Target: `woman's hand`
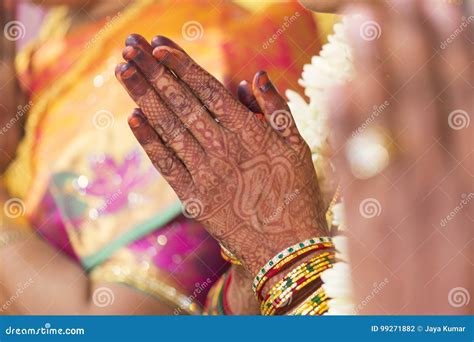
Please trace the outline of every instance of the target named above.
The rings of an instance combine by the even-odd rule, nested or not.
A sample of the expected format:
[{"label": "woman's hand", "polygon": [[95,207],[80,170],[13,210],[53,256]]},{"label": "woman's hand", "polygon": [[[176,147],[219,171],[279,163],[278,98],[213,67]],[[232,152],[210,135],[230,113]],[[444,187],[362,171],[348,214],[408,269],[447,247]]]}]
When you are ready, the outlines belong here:
[{"label": "woman's hand", "polygon": [[[264,121],[233,97],[223,85],[198,65],[178,45],[163,37],[154,38],[153,48],[139,35],[131,35],[127,41],[124,57],[130,63],[119,65],[116,70],[117,76],[139,107],[131,117],[129,123],[137,139],[148,154],[153,163],[177,193],[183,203],[186,214],[203,223],[212,235],[237,256],[248,270],[253,274],[275,254],[285,247],[308,238],[327,234],[325,214],[309,149],[297,130],[289,109],[272,112],[267,108]],[[256,100],[278,95],[265,73],[259,73],[255,78],[252,85]]]},{"label": "woman's hand", "polygon": [[473,313],[468,298],[474,295],[473,254],[474,241],[472,228],[474,197],[472,183],[474,165],[472,145],[473,125],[470,121],[472,113],[472,38],[469,42],[469,24],[460,7],[444,1],[393,1],[393,8],[382,10],[371,7],[355,7],[347,15],[361,14],[350,20],[348,41],[353,44],[356,72],[355,78],[349,86],[336,90],[332,105],[340,172],[342,177],[350,242],[354,283],[361,314],[464,314]]}]

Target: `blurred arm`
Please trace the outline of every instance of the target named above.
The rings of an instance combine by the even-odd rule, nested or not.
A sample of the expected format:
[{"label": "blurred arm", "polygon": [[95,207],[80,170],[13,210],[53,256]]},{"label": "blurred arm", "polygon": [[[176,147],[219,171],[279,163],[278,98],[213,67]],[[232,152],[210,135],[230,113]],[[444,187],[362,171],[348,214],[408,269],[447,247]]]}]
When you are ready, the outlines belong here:
[{"label": "blurred arm", "polygon": [[[27,232],[20,227],[15,226],[15,222],[4,222],[0,227],[0,314],[68,314],[73,315],[124,314],[172,314],[173,310],[152,297],[128,287],[117,284],[107,283],[94,283],[89,280],[88,276],[79,265],[48,244],[36,234]],[[94,302],[94,292],[97,297],[104,296],[99,304],[106,302],[111,304],[104,306],[97,306]],[[0,204],[4,203],[0,197]]]}]

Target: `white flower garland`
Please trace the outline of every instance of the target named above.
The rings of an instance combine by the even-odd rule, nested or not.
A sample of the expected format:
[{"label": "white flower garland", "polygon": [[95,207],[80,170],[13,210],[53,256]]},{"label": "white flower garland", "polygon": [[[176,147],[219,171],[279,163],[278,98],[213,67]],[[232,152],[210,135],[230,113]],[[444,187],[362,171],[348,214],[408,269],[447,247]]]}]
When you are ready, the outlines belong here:
[{"label": "white flower garland", "polygon": [[[309,64],[304,66],[302,77],[299,82],[305,89],[305,94],[310,99],[308,104],[303,97],[290,89],[285,93],[289,100],[289,106],[293,114],[299,130],[311,149],[313,156],[313,160],[323,194],[327,201],[334,193],[334,170],[330,162],[331,149],[328,142],[329,129],[328,118],[327,93],[333,86],[344,83],[350,80],[354,72],[352,55],[345,33],[345,20],[334,25],[334,33],[328,37],[328,43],[323,46],[319,56],[314,56]],[[355,310],[354,301],[347,249],[347,237],[337,236],[332,238],[337,250],[336,257],[342,261],[335,264],[333,268],[324,271],[321,277],[324,283],[323,287],[328,296],[332,299],[328,302],[329,308],[328,315],[347,315],[354,314]],[[336,203],[332,209],[332,225],[338,226],[340,231],[344,229],[343,210],[342,203]]]}]

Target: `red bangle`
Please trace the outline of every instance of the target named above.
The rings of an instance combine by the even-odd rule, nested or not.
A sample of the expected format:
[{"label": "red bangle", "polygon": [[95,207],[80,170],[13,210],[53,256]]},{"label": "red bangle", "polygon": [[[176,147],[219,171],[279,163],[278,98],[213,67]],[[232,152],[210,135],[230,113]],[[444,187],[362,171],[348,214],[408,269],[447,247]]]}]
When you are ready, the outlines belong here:
[{"label": "red bangle", "polygon": [[223,291],[223,295],[222,302],[224,311],[226,315],[233,315],[232,311],[231,310],[228,305],[227,296],[231,281],[232,275],[231,271],[228,276],[224,285]]}]

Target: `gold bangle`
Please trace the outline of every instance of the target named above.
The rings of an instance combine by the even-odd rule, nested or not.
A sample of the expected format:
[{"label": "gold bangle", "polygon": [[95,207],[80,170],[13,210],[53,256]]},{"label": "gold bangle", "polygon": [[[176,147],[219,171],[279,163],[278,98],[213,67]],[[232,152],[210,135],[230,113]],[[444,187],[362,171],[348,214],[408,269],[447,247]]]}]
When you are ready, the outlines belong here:
[{"label": "gold bangle", "polygon": [[225,247],[221,244],[220,243],[221,251],[221,255],[225,261],[232,263],[230,264],[238,265],[242,265],[242,263],[238,260],[236,256]]},{"label": "gold bangle", "polygon": [[320,278],[321,273],[332,266],[335,258],[334,254],[325,256],[321,255],[313,258],[308,262],[302,264],[287,274],[287,275],[271,288],[265,299],[261,304],[261,313],[264,315],[272,315],[279,309],[285,305],[288,301],[292,299],[295,293],[297,293],[310,284]]}]

